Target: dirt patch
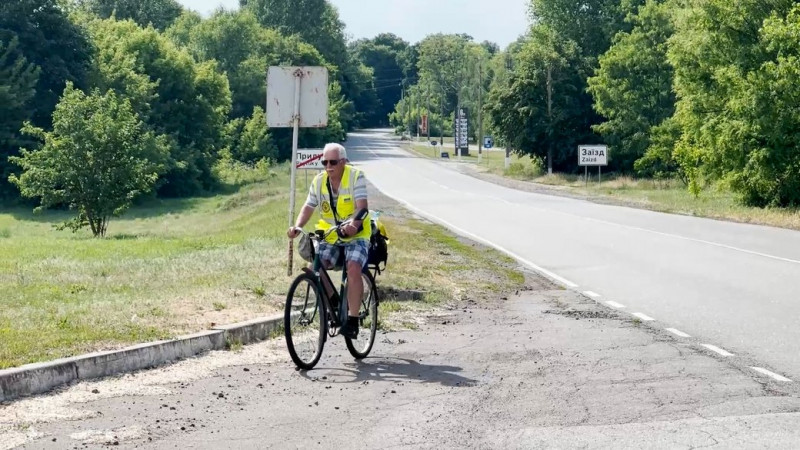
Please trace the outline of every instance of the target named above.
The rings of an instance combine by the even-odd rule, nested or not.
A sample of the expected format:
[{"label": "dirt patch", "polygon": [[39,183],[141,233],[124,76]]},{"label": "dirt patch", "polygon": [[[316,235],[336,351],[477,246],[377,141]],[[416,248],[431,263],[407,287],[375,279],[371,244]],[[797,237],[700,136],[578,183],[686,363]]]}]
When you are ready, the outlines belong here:
[{"label": "dirt patch", "polygon": [[542,312],[545,314],[556,314],[577,319],[603,319],[622,320],[621,316],[615,312],[608,310],[582,310],[569,309],[565,310],[546,310]]},{"label": "dirt patch", "polygon": [[[164,305],[165,311],[164,323],[170,323],[170,333],[177,335],[189,333],[218,326],[236,323],[252,319],[256,317],[264,317],[282,313],[285,299],[282,295],[272,294],[257,295],[249,290],[241,290],[226,289],[201,292],[195,295],[173,299]],[[154,319],[148,318],[151,324]]]}]

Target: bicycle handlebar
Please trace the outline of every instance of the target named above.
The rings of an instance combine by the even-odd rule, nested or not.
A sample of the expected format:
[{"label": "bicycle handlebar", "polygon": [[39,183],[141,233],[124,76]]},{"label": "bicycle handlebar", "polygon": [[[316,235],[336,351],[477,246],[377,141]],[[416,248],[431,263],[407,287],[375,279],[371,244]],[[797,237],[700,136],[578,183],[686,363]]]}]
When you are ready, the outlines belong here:
[{"label": "bicycle handlebar", "polygon": [[341,227],[341,223],[339,226],[332,227],[326,231],[321,231],[321,230],[313,232],[314,233],[307,232],[303,229],[299,227],[295,227],[296,231],[297,229],[301,235],[311,235],[312,238],[319,241],[324,240],[332,233],[337,232],[338,237],[338,231]]}]

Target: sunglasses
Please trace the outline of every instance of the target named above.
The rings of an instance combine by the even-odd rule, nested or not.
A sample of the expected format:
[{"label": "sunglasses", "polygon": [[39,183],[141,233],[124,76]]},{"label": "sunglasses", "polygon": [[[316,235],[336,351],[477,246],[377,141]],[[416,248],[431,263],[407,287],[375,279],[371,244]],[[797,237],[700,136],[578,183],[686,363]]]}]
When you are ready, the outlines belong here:
[{"label": "sunglasses", "polygon": [[328,166],[328,165],[332,166],[336,166],[339,162],[339,160],[321,160],[321,164],[324,166]]}]

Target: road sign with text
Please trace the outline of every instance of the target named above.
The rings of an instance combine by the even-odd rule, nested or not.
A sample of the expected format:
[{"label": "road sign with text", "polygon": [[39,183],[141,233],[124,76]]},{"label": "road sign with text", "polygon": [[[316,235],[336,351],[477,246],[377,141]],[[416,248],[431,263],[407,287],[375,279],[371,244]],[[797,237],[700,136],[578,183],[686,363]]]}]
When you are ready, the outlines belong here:
[{"label": "road sign with text", "polygon": [[461,107],[456,111],[454,122],[454,133],[455,147],[457,150],[461,150],[460,154],[468,154],[469,146],[469,137],[468,112],[467,108]]},{"label": "road sign with text", "polygon": [[607,146],[603,145],[579,145],[578,160],[579,166],[606,166],[608,163],[608,151]]},{"label": "road sign with text", "polygon": [[325,167],[321,163],[323,153],[323,149],[297,149],[297,160],[296,167],[297,169],[316,170],[321,170]]}]

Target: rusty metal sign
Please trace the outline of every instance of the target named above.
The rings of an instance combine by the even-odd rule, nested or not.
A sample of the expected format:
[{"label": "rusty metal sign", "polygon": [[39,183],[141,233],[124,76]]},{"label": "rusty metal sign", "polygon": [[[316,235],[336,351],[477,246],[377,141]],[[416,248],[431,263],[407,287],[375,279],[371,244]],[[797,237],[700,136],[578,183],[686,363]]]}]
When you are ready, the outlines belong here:
[{"label": "rusty metal sign", "polygon": [[316,66],[269,66],[267,80],[267,91],[266,114],[267,126],[272,127],[290,128],[294,126],[295,96],[295,85],[298,75],[300,79],[300,89],[299,104],[300,128],[321,128],[327,126],[328,116],[328,68]]}]

